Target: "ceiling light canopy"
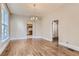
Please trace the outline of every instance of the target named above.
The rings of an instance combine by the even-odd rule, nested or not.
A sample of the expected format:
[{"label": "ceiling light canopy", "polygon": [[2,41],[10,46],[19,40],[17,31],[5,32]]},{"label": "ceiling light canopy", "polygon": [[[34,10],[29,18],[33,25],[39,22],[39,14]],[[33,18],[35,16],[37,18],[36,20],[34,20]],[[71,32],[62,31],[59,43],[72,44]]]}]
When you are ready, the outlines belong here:
[{"label": "ceiling light canopy", "polygon": [[33,7],[36,7],[36,4],[33,4]]}]

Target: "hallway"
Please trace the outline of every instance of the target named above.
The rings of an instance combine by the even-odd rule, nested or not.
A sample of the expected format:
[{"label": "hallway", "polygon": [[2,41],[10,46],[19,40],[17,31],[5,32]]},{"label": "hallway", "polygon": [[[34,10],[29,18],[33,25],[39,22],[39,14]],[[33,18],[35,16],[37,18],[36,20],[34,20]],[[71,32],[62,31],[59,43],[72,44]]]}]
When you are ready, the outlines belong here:
[{"label": "hallway", "polygon": [[2,54],[2,56],[79,56],[79,52],[68,49],[61,46],[57,46],[57,44],[55,43],[53,43],[49,41],[42,39],[30,39],[24,40],[26,39],[22,40],[14,40],[10,41],[9,45],[7,47]]}]

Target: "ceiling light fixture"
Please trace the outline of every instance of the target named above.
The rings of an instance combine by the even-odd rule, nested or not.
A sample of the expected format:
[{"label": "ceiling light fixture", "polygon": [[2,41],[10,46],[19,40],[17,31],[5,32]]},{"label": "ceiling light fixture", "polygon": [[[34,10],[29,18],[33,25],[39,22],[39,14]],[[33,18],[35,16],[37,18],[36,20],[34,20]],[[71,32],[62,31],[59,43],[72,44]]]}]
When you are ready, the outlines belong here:
[{"label": "ceiling light fixture", "polygon": [[31,17],[31,20],[38,20],[40,18],[38,16],[35,16]]},{"label": "ceiling light fixture", "polygon": [[[39,19],[39,17],[37,16],[32,16],[30,19],[33,21],[35,21]],[[34,2],[33,6],[35,12],[35,10],[36,4]]]},{"label": "ceiling light fixture", "polygon": [[33,7],[36,7],[36,4],[33,4]]}]

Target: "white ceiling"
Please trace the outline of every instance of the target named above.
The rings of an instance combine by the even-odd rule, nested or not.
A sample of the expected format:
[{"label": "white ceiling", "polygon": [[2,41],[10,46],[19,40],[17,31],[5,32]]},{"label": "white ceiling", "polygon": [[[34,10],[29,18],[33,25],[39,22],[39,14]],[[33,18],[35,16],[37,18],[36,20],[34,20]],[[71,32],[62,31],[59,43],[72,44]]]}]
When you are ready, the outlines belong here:
[{"label": "white ceiling", "polygon": [[31,3],[9,3],[7,4],[11,13],[14,14],[28,16],[43,16],[49,14],[50,14],[50,13],[55,11],[63,5],[64,4],[59,3],[61,4],[55,3],[36,3],[36,4],[35,8],[33,5],[35,4]]}]

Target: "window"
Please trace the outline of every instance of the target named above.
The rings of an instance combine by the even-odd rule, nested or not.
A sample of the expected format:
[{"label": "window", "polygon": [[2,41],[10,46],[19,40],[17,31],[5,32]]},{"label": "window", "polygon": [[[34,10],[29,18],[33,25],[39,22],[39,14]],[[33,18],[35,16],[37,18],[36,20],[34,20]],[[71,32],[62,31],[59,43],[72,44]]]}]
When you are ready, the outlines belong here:
[{"label": "window", "polygon": [[2,31],[1,26],[2,26],[1,21],[1,9],[0,12],[0,40],[1,38],[1,29]]},{"label": "window", "polygon": [[[2,9],[2,40],[5,40],[9,38],[9,14],[6,7]],[[3,5],[3,7],[4,7],[4,6]]]}]

